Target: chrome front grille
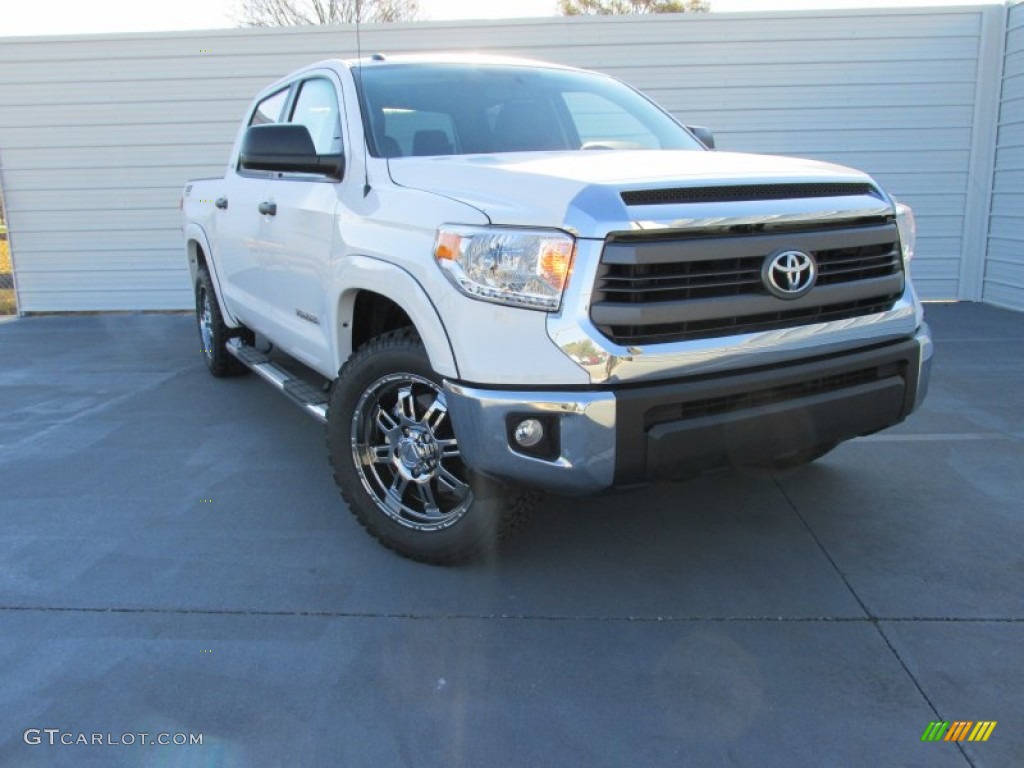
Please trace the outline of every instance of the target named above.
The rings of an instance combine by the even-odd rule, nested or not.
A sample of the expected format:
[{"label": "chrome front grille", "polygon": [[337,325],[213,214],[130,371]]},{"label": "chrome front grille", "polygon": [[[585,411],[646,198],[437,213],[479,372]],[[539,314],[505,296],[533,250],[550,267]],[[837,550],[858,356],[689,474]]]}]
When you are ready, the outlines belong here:
[{"label": "chrome front grille", "polygon": [[[621,346],[678,341],[754,332],[829,321],[888,311],[903,292],[904,279],[900,247],[895,224],[888,222],[840,229],[825,227],[773,233],[759,232],[721,236],[670,235],[663,238],[611,237],[604,247],[591,308],[591,318],[604,335]],[[784,249],[797,249],[813,255],[818,265],[818,280],[811,292],[795,301],[776,298],[763,286],[762,271],[766,258]]]}]

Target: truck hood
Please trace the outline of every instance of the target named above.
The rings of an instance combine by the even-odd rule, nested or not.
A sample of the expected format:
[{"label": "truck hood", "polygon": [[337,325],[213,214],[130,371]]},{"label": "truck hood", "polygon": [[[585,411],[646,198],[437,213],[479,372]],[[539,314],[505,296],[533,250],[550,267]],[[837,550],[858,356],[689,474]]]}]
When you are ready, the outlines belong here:
[{"label": "truck hood", "polygon": [[[774,206],[743,202],[625,206],[620,193],[631,190],[742,184],[836,182],[873,183],[867,174],[844,167],[806,159],[722,152],[593,150],[588,151],[393,158],[388,161],[392,181],[399,185],[441,195],[472,205],[485,213],[494,224],[566,228],[583,237],[604,237],[609,231],[678,225],[685,221],[759,214],[760,209],[778,211],[780,200],[770,201]],[[809,216],[817,211],[833,215],[838,204],[863,208],[866,202],[884,208],[881,197],[872,196],[870,201],[831,197],[803,202]]]}]

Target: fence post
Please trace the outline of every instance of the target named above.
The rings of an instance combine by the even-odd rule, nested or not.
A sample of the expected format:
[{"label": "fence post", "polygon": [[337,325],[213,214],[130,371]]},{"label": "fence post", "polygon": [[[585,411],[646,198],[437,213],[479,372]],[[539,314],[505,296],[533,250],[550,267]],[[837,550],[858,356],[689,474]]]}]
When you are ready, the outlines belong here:
[{"label": "fence post", "polygon": [[967,196],[961,252],[961,262],[958,299],[979,302],[982,297],[988,242],[989,223],[995,167],[998,120],[1003,69],[1008,7],[1004,5],[981,7],[981,26],[968,176]]}]

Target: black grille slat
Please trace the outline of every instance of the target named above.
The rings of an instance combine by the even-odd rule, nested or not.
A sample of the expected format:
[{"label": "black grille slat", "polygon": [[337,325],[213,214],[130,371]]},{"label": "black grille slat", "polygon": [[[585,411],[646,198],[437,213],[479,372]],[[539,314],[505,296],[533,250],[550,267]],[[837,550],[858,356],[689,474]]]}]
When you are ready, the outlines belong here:
[{"label": "black grille slat", "polygon": [[638,326],[603,326],[598,329],[617,343],[623,345],[632,345],[658,343],[709,338],[725,335],[755,333],[797,325],[804,325],[843,320],[890,310],[899,296],[890,295],[873,299],[862,300],[824,306],[741,317],[727,317],[705,320]]},{"label": "black grille slat", "polygon": [[645,429],[660,424],[726,414],[828,393],[875,382],[892,373],[876,366],[763,389],[658,406],[648,411],[645,417]]},{"label": "black grille slat", "polygon": [[613,284],[618,283],[665,282],[687,280],[728,278],[739,279],[746,276],[752,279],[757,279],[760,273],[760,267],[756,268],[745,268],[734,270],[723,270],[692,272],[684,272],[676,274],[666,273],[662,275],[633,273],[626,275],[620,275],[612,272],[603,276],[602,281]]},{"label": "black grille slat", "polygon": [[874,186],[867,183],[805,183],[793,184],[724,185],[720,186],[637,190],[624,191],[620,194],[623,201],[627,206],[721,202],[729,202],[869,195],[878,196]]},{"label": "black grille slat", "polygon": [[826,278],[837,277],[849,279],[865,279],[869,277],[878,277],[893,274],[899,265],[888,262],[879,264],[873,265],[856,265],[840,268],[831,269],[827,272],[820,273],[819,283],[824,284]]},{"label": "black grille slat", "polygon": [[719,285],[694,285],[683,287],[667,287],[655,289],[633,290],[604,290],[608,302],[625,302],[641,304],[670,301],[684,301],[690,299],[722,298],[726,296],[736,296],[745,294],[745,284],[739,283],[723,287]]},{"label": "black grille slat", "polygon": [[705,289],[710,290],[729,287],[741,287],[749,283],[738,281],[723,281],[723,282],[684,284],[663,284],[655,286],[641,287],[630,285],[631,286],[613,287],[607,286],[602,289],[604,293],[613,295],[618,294],[625,294],[632,296],[634,300],[641,300],[646,295],[654,296],[653,300],[664,301],[663,292]]},{"label": "black grille slat", "polygon": [[881,255],[847,259],[842,260],[818,261],[819,273],[824,274],[844,270],[878,266],[893,267],[898,266],[898,256],[894,253],[888,253]]}]

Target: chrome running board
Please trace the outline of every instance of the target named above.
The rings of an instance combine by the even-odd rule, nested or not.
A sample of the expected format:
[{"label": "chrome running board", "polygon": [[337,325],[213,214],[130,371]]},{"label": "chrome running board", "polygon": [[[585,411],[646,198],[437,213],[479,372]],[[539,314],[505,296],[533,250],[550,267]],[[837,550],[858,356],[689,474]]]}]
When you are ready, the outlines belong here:
[{"label": "chrome running board", "polygon": [[310,415],[322,423],[326,423],[328,403],[326,393],[290,372],[276,365],[267,355],[251,346],[244,344],[240,338],[232,338],[227,343],[227,350],[249,369],[283,393]]}]

